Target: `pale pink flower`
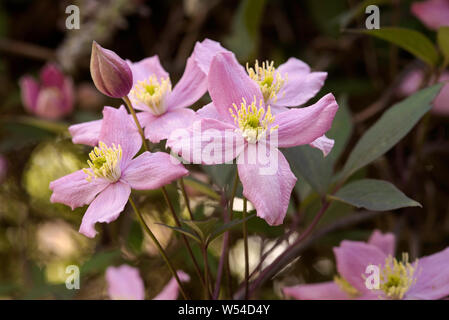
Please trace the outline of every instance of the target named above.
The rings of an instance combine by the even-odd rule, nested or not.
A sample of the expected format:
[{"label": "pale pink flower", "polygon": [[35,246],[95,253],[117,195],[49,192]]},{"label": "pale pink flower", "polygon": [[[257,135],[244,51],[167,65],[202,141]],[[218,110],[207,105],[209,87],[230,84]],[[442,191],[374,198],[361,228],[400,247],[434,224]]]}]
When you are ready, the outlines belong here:
[{"label": "pale pink flower", "polygon": [[190,126],[195,116],[194,111],[188,108],[205,94],[207,90],[207,75],[210,63],[213,57],[216,53],[225,51],[218,42],[207,39],[201,42],[197,42],[193,51],[192,55],[188,58],[184,74],[172,90],[172,86],[169,75],[161,65],[158,56],[153,56],[134,63],[129,62],[133,75],[134,84],[129,96],[135,109],[142,111],[139,116],[139,120],[145,129],[145,136],[151,141],[155,143],[167,138],[174,129]]},{"label": "pale pink flower", "polygon": [[412,4],[411,9],[412,13],[424,24],[430,29],[436,30],[443,26],[449,26],[449,0],[426,0],[428,1],[415,2]]},{"label": "pale pink flower", "polygon": [[141,147],[142,141],[131,119],[123,108],[119,109],[105,107],[103,113],[103,121],[99,136],[99,145],[90,154],[89,169],[80,170],[54,181],[50,183],[50,188],[53,192],[50,202],[57,202],[69,205],[72,209],[88,204],[89,206],[83,218],[79,231],[88,237],[93,237],[97,234],[94,227],[96,222],[104,222],[109,223],[115,220],[124,209],[132,189],[143,190],[157,189],[189,173],[181,164],[175,162],[170,155],[160,152],[152,153],[146,152],[133,159]]},{"label": "pale pink flower", "polygon": [[39,82],[32,77],[27,75],[21,78],[20,82],[22,102],[28,112],[42,118],[54,120],[59,119],[71,113],[73,109],[74,99],[74,93],[73,84],[71,78],[64,75],[55,64],[48,64],[41,69]]},{"label": "pale pink flower", "polygon": [[[404,79],[397,89],[397,95],[400,97],[406,97],[412,94],[418,90],[423,83],[425,77],[425,73],[423,69],[419,68],[415,68],[410,71],[405,75]],[[448,116],[449,114],[449,85],[445,84],[437,96],[432,103],[433,107],[431,110],[432,113],[439,115]],[[449,79],[449,72],[445,70],[439,78],[437,82],[446,83]]]},{"label": "pale pink flower", "polygon": [[[366,300],[377,299],[441,299],[449,295],[449,270],[446,266],[449,262],[449,248],[435,254],[421,258],[412,263],[405,261],[399,261],[393,258],[395,250],[395,236],[390,233],[383,234],[376,230],[371,236],[367,243],[356,241],[343,241],[339,247],[333,248],[336,259],[338,275],[334,281],[314,284],[307,284],[284,288],[283,292],[287,296],[303,300],[335,300],[358,299]],[[370,265],[378,266],[380,271],[380,290],[368,289],[366,283],[368,276],[365,269]]]},{"label": "pale pink flower", "polygon": [[[125,265],[117,267],[109,267],[106,271],[106,279],[108,286],[108,293],[110,298],[114,300],[145,300],[145,290],[143,281],[139,274],[138,269]],[[153,300],[176,300],[179,293],[179,286],[174,277],[169,282],[163,289]],[[177,274],[179,278],[182,282],[186,282],[190,280],[190,277],[182,271],[178,271]]]},{"label": "pale pink flower", "polygon": [[[291,57],[284,63],[275,68],[273,62],[263,62],[261,65],[257,60],[253,68],[247,65],[246,70],[250,78],[252,79],[259,89],[266,106],[270,105],[271,111],[274,115],[283,112],[288,111],[290,107],[297,107],[302,105],[315,96],[321,89],[327,76],[327,72],[312,72],[309,66],[304,62],[296,58]],[[322,151],[325,157],[332,149],[334,144],[334,140],[330,139],[324,135],[309,144],[309,145]],[[210,104],[199,110],[197,114],[202,117],[216,118],[214,104]]]},{"label": "pale pink flower", "polygon": [[[312,143],[330,129],[334,117],[338,106],[332,94],[328,94],[310,107],[293,109],[272,115],[269,107],[265,103],[260,87],[252,80],[230,52],[216,54],[211,64],[208,77],[208,90],[213,102],[201,109],[201,119],[197,121],[187,130],[188,135],[170,137],[167,142],[174,152],[180,153],[183,158],[190,160],[202,154],[210,140],[228,142],[214,145],[214,152],[218,153],[214,163],[202,162],[208,164],[224,163],[237,157],[238,173],[243,186],[243,194],[256,208],[258,216],[264,219],[271,225],[278,225],[282,223],[288,207],[291,192],[297,179],[291,171],[288,162],[277,148],[285,148]],[[262,164],[259,157],[255,160],[253,155],[266,151],[268,166],[276,164],[273,174],[265,174],[266,164]],[[195,141],[195,132],[198,128],[202,134],[201,141]],[[270,139],[275,136],[279,139],[277,145],[270,145]],[[261,146],[268,149],[261,152]]]}]

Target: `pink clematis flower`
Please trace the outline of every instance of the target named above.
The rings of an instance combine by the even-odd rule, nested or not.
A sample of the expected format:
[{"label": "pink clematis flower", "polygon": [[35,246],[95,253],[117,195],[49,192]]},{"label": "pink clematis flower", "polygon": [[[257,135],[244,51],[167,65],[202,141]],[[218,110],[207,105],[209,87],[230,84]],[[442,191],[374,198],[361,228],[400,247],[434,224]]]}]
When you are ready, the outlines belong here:
[{"label": "pink clematis flower", "polygon": [[21,78],[20,82],[22,101],[27,111],[42,118],[49,119],[59,119],[71,113],[73,109],[74,99],[74,93],[73,84],[71,78],[65,76],[56,65],[48,64],[41,69],[40,78],[40,84],[32,77],[27,75]]},{"label": "pink clematis flower", "polygon": [[428,1],[415,2],[412,4],[411,9],[412,13],[424,24],[430,29],[436,30],[441,27],[449,25],[449,1],[445,0],[426,0]]},{"label": "pink clematis flower", "polygon": [[[288,207],[291,192],[296,182],[296,178],[291,171],[288,162],[278,149],[308,144],[323,136],[330,128],[338,106],[332,94],[328,94],[312,106],[305,108],[293,109],[272,115],[270,107],[265,104],[261,89],[248,75],[231,52],[218,53],[211,62],[208,79],[208,89],[213,102],[200,110],[201,118],[184,132],[175,132],[167,141],[167,145],[172,148],[172,152],[179,154],[186,160],[196,162],[198,156],[203,164],[218,164],[237,159],[238,173],[243,186],[243,194],[256,208],[258,216],[264,219],[271,225],[278,225],[282,223]],[[212,162],[203,156],[213,154]]]},{"label": "pink clematis flower", "polygon": [[[254,68],[246,66],[246,70],[249,76],[258,87],[263,98],[265,105],[271,107],[271,112],[275,115],[289,110],[289,107],[294,107],[301,106],[316,95],[322,87],[327,76],[327,72],[312,72],[309,66],[301,60],[292,57],[275,69],[274,62],[264,62],[260,65],[257,59]],[[330,139],[324,135],[309,144],[311,146],[321,150],[326,157],[332,149],[334,144],[334,140]],[[199,110],[197,114],[201,117],[210,117],[215,118],[214,111],[215,107],[211,104]]]},{"label": "pink clematis flower", "polygon": [[196,43],[193,53],[187,60],[186,68],[182,77],[173,89],[168,73],[164,70],[159,61],[158,56],[153,56],[134,63],[129,62],[133,75],[134,84],[129,96],[135,109],[142,111],[139,116],[139,120],[145,129],[145,136],[152,142],[157,143],[162,140],[167,138],[173,130],[188,126],[193,122],[195,115],[194,110],[186,109],[204,95],[207,90],[207,75],[212,57],[218,52],[226,51],[218,42],[207,39]]},{"label": "pink clematis flower", "polygon": [[[404,78],[404,79],[397,89],[397,95],[400,97],[406,97],[412,94],[418,90],[421,86],[424,80],[425,76],[425,71],[419,68],[415,68],[407,73]],[[433,114],[444,116],[449,116],[449,85],[445,84],[433,102],[433,106],[431,110]],[[445,70],[441,75],[438,80],[438,82],[447,82],[449,79],[449,72]]]},{"label": "pink clematis flower", "polygon": [[[106,279],[108,286],[108,293],[110,298],[114,300],[145,300],[145,290],[143,281],[139,274],[138,269],[125,265],[117,267],[109,267],[106,271]],[[176,300],[179,292],[179,287],[174,276],[163,289],[153,300]],[[177,274],[179,278],[182,282],[186,282],[190,280],[190,277],[182,271],[178,271]]]},{"label": "pink clematis flower", "polygon": [[[435,254],[421,258],[413,263],[408,262],[408,257],[404,254],[403,260],[399,261],[393,258],[395,247],[395,236],[390,233],[383,234],[376,230],[371,236],[367,243],[356,241],[343,241],[340,246],[334,249],[339,274],[334,281],[315,284],[299,285],[291,287],[285,287],[283,291],[285,295],[296,299],[307,300],[335,300],[358,299],[368,300],[375,299],[441,299],[449,295],[449,271],[447,267],[449,260],[449,248]],[[380,280],[379,289],[368,289],[366,283],[368,275],[366,269],[368,265],[380,266]]]},{"label": "pink clematis flower", "polygon": [[132,121],[124,109],[105,107],[103,113],[103,123],[100,130],[99,139],[99,145],[90,154],[88,163],[90,168],[77,171],[50,183],[50,188],[53,192],[50,202],[57,202],[69,205],[72,209],[90,204],[83,218],[79,232],[91,238],[95,236],[96,232],[94,227],[96,222],[104,222],[109,223],[115,220],[124,209],[131,192],[131,188],[138,190],[145,190],[156,189],[185,175],[189,172],[180,164],[175,162],[168,154],[160,152],[152,153],[146,152],[133,159],[141,147],[142,141]]}]

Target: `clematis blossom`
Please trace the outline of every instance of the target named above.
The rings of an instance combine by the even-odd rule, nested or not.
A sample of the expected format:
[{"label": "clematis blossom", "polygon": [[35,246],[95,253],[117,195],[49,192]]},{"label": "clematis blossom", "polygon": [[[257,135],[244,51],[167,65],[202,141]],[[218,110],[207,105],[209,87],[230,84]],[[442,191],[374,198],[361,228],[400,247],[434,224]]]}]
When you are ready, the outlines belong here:
[{"label": "clematis blossom", "polygon": [[[339,247],[334,248],[338,273],[333,282],[327,282],[286,287],[282,290],[285,295],[296,299],[307,300],[335,300],[358,299],[364,300],[381,299],[442,299],[449,295],[449,271],[447,267],[449,260],[449,248],[435,254],[421,258],[412,263],[408,261],[408,257],[405,253],[401,262],[393,258],[395,250],[395,236],[390,233],[383,234],[376,229],[367,242],[355,241],[343,241]],[[379,289],[369,289],[366,283],[368,275],[365,268],[370,265],[378,266],[380,270],[379,278]]]},{"label": "clematis blossom", "polygon": [[56,65],[52,64],[48,64],[41,69],[39,82],[32,77],[27,75],[20,79],[21,97],[26,110],[31,113],[39,117],[52,120],[61,118],[71,113],[73,109],[74,99],[74,94],[73,83],[70,77],[66,77]]},{"label": "clematis blossom", "polygon": [[89,168],[83,169],[58,179],[50,183],[50,188],[53,192],[50,201],[69,205],[72,209],[86,205],[90,205],[83,218],[79,231],[86,236],[92,238],[96,235],[95,226],[96,222],[104,222],[109,223],[115,220],[124,209],[130,195],[132,188],[138,190],[146,190],[157,189],[189,173],[181,164],[171,160],[170,155],[160,152],[153,153],[145,152],[133,159],[141,147],[142,141],[132,121],[125,110],[105,107],[103,113],[103,121],[99,136],[99,144],[89,155]]},{"label": "clematis blossom", "polygon": [[207,74],[209,70],[210,61],[216,53],[225,51],[218,42],[207,39],[196,43],[193,53],[187,60],[186,68],[182,77],[172,90],[172,85],[169,75],[161,65],[157,55],[142,60],[134,63],[128,62],[131,68],[133,75],[133,88],[130,93],[129,97],[135,109],[142,111],[139,115],[139,120],[142,126],[145,127],[145,134],[146,138],[155,143],[167,138],[174,129],[189,126],[193,121],[195,117],[195,112],[188,108],[206,93],[207,89]]},{"label": "clematis blossom", "polygon": [[[405,76],[403,80],[399,86],[396,93],[400,97],[406,97],[418,91],[422,84],[425,78],[425,74],[424,69],[416,68],[409,71]],[[438,79],[438,82],[442,83],[446,83],[443,87],[432,103],[432,107],[431,112],[436,115],[445,116],[449,116],[449,86],[446,82],[449,80],[449,72],[445,70]]]},{"label": "clematis blossom", "polygon": [[[321,89],[327,76],[327,72],[312,72],[309,66],[304,62],[296,58],[292,57],[275,69],[274,62],[267,62],[260,63],[256,60],[254,67],[246,66],[246,71],[250,77],[258,87],[263,98],[265,105],[270,106],[271,112],[275,115],[289,110],[289,107],[297,107],[302,105],[315,96]],[[332,149],[335,141],[323,135],[310,143],[310,146],[321,150],[326,157]],[[209,116],[214,110],[213,105],[209,105],[198,111],[199,116]]]},{"label": "clematis blossom", "polygon": [[[126,265],[122,265],[118,267],[108,267],[106,271],[106,279],[108,287],[108,294],[111,299],[116,300],[145,300],[145,290],[143,281],[139,274],[138,269]],[[169,282],[163,289],[153,300],[176,300],[179,293],[179,286],[174,277]],[[178,271],[177,274],[179,278],[182,282],[186,282],[190,280],[190,276],[182,271]]]},{"label": "clematis blossom", "polygon": [[412,4],[411,9],[412,13],[424,24],[430,29],[436,30],[440,27],[449,25],[449,1],[445,0],[429,0],[425,1],[417,1]]},{"label": "clematis blossom", "polygon": [[[230,52],[216,54],[209,69],[208,89],[213,102],[200,110],[201,117],[182,134],[174,133],[167,141],[167,145],[172,148],[172,152],[179,154],[186,160],[191,161],[198,157],[203,164],[218,164],[237,159],[238,173],[243,186],[243,195],[253,203],[259,217],[263,218],[271,225],[278,225],[282,223],[288,207],[291,192],[297,180],[291,171],[287,161],[278,148],[285,148],[312,143],[330,129],[334,117],[338,106],[332,94],[326,95],[315,104],[306,108],[293,109],[273,115],[270,106],[265,104],[263,95],[258,85],[252,80]],[[203,155],[213,154],[213,163],[209,162]]]}]

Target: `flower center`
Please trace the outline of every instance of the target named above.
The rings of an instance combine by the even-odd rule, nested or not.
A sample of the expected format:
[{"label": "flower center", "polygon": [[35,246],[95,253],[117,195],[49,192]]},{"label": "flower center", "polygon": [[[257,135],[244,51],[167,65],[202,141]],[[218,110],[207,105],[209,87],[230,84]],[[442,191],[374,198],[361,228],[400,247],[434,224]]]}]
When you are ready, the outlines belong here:
[{"label": "flower center", "polygon": [[413,276],[416,270],[417,260],[413,265],[408,262],[408,254],[403,252],[402,261],[398,261],[398,260],[390,256],[386,259],[385,266],[381,269],[380,280],[381,280],[380,285],[381,290],[383,290],[388,298],[395,299],[402,299],[408,290],[416,281],[416,277]]},{"label": "flower center", "polygon": [[119,144],[117,148],[113,143],[112,148],[107,146],[106,144],[100,141],[99,143],[99,147],[95,147],[89,154],[89,158],[91,158],[87,162],[91,170],[87,169],[82,169],[89,176],[85,179],[88,181],[92,181],[92,178],[104,178],[112,182],[116,182],[120,178],[121,174],[120,163],[122,156],[122,150]]},{"label": "flower center", "polygon": [[135,100],[144,104],[149,107],[149,111],[154,115],[161,115],[165,113],[166,109],[166,100],[167,96],[171,93],[171,84],[169,78],[163,79],[159,82],[156,76],[152,75],[146,80],[142,81],[138,81],[134,87],[131,92],[131,97]]},{"label": "flower center", "polygon": [[340,276],[336,276],[338,275],[334,276],[334,282],[339,286],[341,290],[348,294],[349,297],[351,298],[355,298],[359,296],[360,294],[360,292],[350,284],[347,280]]},{"label": "flower center", "polygon": [[254,68],[250,68],[247,62],[246,69],[251,79],[258,83],[263,95],[265,103],[267,104],[270,102],[276,102],[277,98],[277,95],[286,81],[288,80],[286,75],[284,79],[280,73],[275,71],[277,70],[274,67],[274,62],[269,62],[267,61],[262,63],[261,67],[256,59]]},{"label": "flower center", "polygon": [[[270,106],[268,106],[266,113],[263,105],[263,101],[259,100],[259,109],[256,105],[256,99],[248,106],[244,97],[239,109],[234,102],[233,108],[228,109],[234,119],[235,124],[237,124],[242,135],[249,143],[256,143],[266,132],[275,119],[271,112]],[[278,125],[270,128],[270,132],[277,129]]]}]

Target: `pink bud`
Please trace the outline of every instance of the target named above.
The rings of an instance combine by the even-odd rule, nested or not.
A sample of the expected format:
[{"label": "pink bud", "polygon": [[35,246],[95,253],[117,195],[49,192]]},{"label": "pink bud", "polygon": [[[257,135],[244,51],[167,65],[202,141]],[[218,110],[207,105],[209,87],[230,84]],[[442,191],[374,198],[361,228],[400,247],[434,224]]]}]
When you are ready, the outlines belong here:
[{"label": "pink bud", "polygon": [[126,96],[130,92],[133,83],[133,79],[131,70],[127,63],[117,55],[117,54],[110,50],[102,48],[99,44],[94,41],[93,40],[90,67],[91,75],[95,85],[99,91],[108,96],[115,98],[121,98]]},{"label": "pink bud", "polygon": [[27,111],[42,118],[49,119],[59,119],[71,113],[73,109],[74,101],[73,83],[70,77],[66,77],[59,69],[56,65],[48,64],[41,69],[39,81],[27,75],[21,78],[20,82],[22,101]]}]

